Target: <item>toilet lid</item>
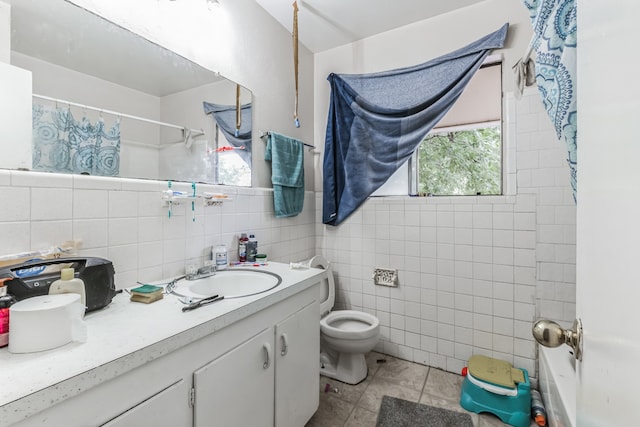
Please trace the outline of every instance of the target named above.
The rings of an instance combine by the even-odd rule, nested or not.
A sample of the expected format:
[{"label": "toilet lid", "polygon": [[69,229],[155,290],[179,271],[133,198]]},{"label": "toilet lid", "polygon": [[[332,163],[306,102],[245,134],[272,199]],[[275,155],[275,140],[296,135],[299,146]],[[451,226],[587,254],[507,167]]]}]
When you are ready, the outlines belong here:
[{"label": "toilet lid", "polygon": [[321,268],[327,271],[326,285],[328,289],[327,292],[327,297],[324,301],[320,301],[320,315],[321,317],[330,312],[334,305],[335,301],[335,284],[332,271],[331,272],[330,264],[323,256],[317,255],[312,258],[309,263],[310,267],[315,268]]}]

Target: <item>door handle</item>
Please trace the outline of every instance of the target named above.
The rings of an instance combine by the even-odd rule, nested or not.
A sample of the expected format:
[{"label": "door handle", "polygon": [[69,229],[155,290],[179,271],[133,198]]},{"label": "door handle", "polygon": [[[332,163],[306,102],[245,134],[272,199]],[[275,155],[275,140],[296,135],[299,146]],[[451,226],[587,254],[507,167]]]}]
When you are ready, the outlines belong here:
[{"label": "door handle", "polygon": [[544,346],[553,348],[565,344],[569,345],[574,351],[574,356],[578,361],[582,361],[582,324],[580,319],[576,319],[573,324],[572,329],[564,329],[557,323],[550,320],[544,319],[536,322],[533,327],[532,331],[533,335],[537,342]]},{"label": "door handle", "polygon": [[269,343],[265,343],[264,345],[263,343],[264,358],[263,369],[267,369],[270,368],[272,355],[271,354],[272,351],[271,346]]},{"label": "door handle", "polygon": [[286,333],[282,333],[281,336],[281,356],[285,356],[288,352],[288,338]]}]

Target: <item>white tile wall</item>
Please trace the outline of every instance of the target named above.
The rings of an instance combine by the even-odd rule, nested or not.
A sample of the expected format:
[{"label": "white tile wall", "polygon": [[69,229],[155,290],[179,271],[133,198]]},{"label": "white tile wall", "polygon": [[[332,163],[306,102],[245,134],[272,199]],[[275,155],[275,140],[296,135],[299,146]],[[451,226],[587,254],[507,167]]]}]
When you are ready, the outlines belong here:
[{"label": "white tile wall", "polygon": [[[349,308],[371,312],[381,321],[381,339],[377,350],[402,358],[459,373],[471,354],[483,354],[507,360],[536,376],[535,345],[531,335],[532,322],[541,315],[568,323],[575,316],[575,206],[571,195],[564,148],[557,140],[535,90],[528,90],[520,102],[508,95],[505,135],[509,135],[506,150],[510,160],[506,174],[505,197],[370,198],[354,215],[338,227],[316,226],[318,250],[331,261],[338,284],[337,309]],[[399,270],[400,287],[391,289],[372,285],[371,278],[374,267],[393,267]],[[317,222],[321,222],[322,196],[319,192],[316,196]]]},{"label": "white tile wall", "polygon": [[[167,207],[161,207],[160,196],[167,183],[155,181],[65,175],[1,170],[0,175],[0,195],[8,202],[0,214],[0,256],[22,252],[46,249],[72,239],[82,239],[81,255],[103,257],[113,261],[116,272],[116,286],[120,288],[134,286],[137,281],[152,281],[183,273],[186,265],[190,263],[202,265],[212,245],[223,243],[229,248],[231,260],[237,260],[237,235],[242,232],[253,232],[258,239],[260,252],[267,253],[270,260],[287,262],[307,259],[315,254],[315,199],[311,191],[306,194],[303,212],[295,218],[275,219],[273,212],[272,191],[268,189],[249,189],[229,187],[199,186],[197,191],[226,192],[232,199],[220,207],[205,207],[196,205],[196,222],[192,221],[191,205],[174,207],[169,220]],[[190,184],[175,183],[173,189],[191,191]]]},{"label": "white tile wall", "polygon": [[537,116],[538,127],[519,129],[519,135],[529,143],[517,146],[518,154],[524,158],[536,158],[537,167],[532,167],[528,164],[518,164],[518,172],[531,178],[527,181],[518,181],[518,192],[535,194],[537,198],[535,231],[536,235],[535,242],[536,280],[536,317],[543,317],[555,320],[569,327],[575,316],[575,246],[576,210],[569,184],[569,174],[566,165],[564,144],[558,141],[550,122],[540,106],[536,92],[532,91],[515,105],[517,109],[528,110],[526,116],[533,122]]}]

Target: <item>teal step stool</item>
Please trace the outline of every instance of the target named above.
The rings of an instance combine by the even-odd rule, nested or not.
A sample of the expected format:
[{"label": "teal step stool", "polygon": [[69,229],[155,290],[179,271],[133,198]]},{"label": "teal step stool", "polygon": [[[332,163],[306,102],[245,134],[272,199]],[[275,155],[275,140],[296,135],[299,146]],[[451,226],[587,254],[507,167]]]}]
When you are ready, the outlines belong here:
[{"label": "teal step stool", "polygon": [[469,360],[461,391],[460,403],[463,408],[474,413],[488,412],[494,414],[506,424],[516,427],[529,427],[531,420],[530,410],[531,402],[530,384],[527,370],[515,368],[508,362],[475,354]]}]

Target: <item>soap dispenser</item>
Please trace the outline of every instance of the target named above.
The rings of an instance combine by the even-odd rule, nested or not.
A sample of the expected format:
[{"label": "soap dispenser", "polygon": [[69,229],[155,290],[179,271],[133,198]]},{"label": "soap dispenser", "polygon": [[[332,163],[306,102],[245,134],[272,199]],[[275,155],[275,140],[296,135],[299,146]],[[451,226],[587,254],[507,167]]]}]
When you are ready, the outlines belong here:
[{"label": "soap dispenser", "polygon": [[50,285],[49,294],[74,293],[80,294],[80,299],[83,306],[86,307],[86,299],[85,286],[83,280],[74,277],[75,272],[73,268],[63,268],[61,271],[61,278],[55,281]]}]

